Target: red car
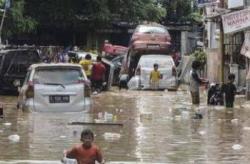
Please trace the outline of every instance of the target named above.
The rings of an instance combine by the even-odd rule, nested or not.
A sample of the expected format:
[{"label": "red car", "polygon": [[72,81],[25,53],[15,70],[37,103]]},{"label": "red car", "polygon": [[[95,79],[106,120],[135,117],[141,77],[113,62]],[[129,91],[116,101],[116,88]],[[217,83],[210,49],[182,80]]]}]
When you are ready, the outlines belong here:
[{"label": "red car", "polygon": [[126,47],[118,45],[113,45],[109,43],[105,43],[102,50],[103,56],[108,59],[112,59],[116,57],[117,56],[123,55],[127,53],[128,51],[128,47]]},{"label": "red car", "polygon": [[130,43],[130,47],[129,47],[133,54],[150,53],[161,53],[165,54],[168,53],[170,45],[171,45],[171,38],[169,33],[167,29],[163,26],[159,24],[148,24],[144,25],[138,25],[133,34]]}]

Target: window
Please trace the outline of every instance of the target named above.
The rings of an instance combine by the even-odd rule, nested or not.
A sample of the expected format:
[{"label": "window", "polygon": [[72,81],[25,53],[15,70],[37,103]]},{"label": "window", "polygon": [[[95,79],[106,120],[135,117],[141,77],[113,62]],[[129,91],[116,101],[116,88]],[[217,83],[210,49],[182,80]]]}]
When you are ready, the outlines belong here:
[{"label": "window", "polygon": [[44,68],[40,68],[36,69],[33,79],[35,83],[45,84],[46,83],[53,83],[64,84],[69,84],[78,83],[80,79],[83,79],[83,75],[80,69],[76,68],[57,67],[46,67]]},{"label": "window", "polygon": [[139,26],[136,30],[136,32],[143,33],[168,33],[168,32],[165,28],[161,27],[153,26]]}]

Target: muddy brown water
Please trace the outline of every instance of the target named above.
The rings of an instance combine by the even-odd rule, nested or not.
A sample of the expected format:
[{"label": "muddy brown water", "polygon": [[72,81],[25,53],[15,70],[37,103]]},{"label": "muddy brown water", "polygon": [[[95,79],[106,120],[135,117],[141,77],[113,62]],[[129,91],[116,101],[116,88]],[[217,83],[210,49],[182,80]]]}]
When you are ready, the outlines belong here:
[{"label": "muddy brown water", "polygon": [[[189,91],[183,90],[175,92],[159,91],[161,92],[143,91],[120,91],[114,90],[93,96],[94,102],[93,109],[87,113],[26,113],[16,109],[16,97],[10,96],[0,96],[0,102],[4,102],[4,112],[5,118],[0,120],[0,163],[19,163],[27,161],[43,161],[40,163],[59,163],[64,149],[69,149],[73,145],[80,142],[79,138],[82,130],[86,128],[92,129],[95,134],[95,141],[101,148],[107,162],[116,161],[136,162],[147,163],[209,163],[249,163],[250,159],[250,110],[241,106],[243,102],[239,101],[236,105],[235,109],[226,109],[223,107],[209,107],[205,105],[205,97],[201,98],[203,103],[198,107],[191,106]],[[123,126],[113,125],[69,125],[68,122],[92,122],[102,113],[107,112],[115,115],[115,121],[123,124]],[[11,142],[7,137],[14,134],[20,135],[20,141],[15,143]],[[202,114],[204,119],[192,119],[196,110],[199,110]],[[121,136],[113,136],[109,133],[117,133]],[[8,126],[4,123],[12,123]]]}]

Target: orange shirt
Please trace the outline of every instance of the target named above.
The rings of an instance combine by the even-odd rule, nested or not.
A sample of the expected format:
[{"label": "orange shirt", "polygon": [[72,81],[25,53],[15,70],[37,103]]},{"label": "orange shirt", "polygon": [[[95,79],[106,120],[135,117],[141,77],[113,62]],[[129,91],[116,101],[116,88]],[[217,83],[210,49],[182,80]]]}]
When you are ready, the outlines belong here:
[{"label": "orange shirt", "polygon": [[74,146],[71,150],[67,151],[67,156],[68,158],[72,158],[76,159],[78,164],[95,164],[95,161],[97,161],[101,163],[103,159],[102,158],[102,154],[98,146],[93,144],[92,145],[89,149],[84,148],[82,144],[81,144]]}]

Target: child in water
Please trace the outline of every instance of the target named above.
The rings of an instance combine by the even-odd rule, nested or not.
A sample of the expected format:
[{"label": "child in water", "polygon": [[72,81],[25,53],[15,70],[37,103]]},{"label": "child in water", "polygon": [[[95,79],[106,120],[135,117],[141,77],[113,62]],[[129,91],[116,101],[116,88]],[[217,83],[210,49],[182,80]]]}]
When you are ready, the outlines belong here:
[{"label": "child in water", "polygon": [[65,152],[64,151],[66,158],[76,159],[78,164],[95,164],[96,161],[100,163],[100,164],[104,164],[104,162],[102,154],[98,146],[94,144],[93,143],[94,139],[94,135],[92,131],[88,129],[84,130],[83,130],[81,134],[81,138],[82,144],[79,144],[73,147],[72,149]]}]

